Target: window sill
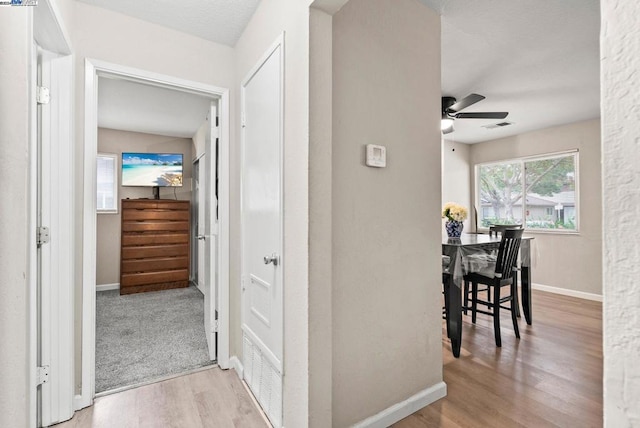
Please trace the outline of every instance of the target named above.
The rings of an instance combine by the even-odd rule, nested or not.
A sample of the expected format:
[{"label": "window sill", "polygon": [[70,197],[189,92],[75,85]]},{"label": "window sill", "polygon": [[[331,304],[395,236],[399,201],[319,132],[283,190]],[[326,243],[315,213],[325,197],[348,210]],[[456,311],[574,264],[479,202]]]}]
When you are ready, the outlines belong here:
[{"label": "window sill", "polygon": [[[547,230],[543,229],[529,228],[531,229],[525,228],[524,231],[525,234],[533,234],[550,235],[548,234],[555,235],[572,235],[576,236],[580,235],[580,231],[576,230],[549,229]],[[489,234],[489,229],[478,229],[478,233]]]}]

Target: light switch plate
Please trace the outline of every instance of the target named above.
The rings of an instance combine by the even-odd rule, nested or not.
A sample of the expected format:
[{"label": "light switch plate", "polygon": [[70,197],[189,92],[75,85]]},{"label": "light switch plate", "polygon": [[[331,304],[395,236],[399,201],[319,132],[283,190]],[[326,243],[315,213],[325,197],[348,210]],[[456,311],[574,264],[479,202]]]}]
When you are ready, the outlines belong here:
[{"label": "light switch plate", "polygon": [[377,167],[379,168],[386,167],[386,147],[378,145],[368,144],[366,147],[366,165],[372,167]]}]

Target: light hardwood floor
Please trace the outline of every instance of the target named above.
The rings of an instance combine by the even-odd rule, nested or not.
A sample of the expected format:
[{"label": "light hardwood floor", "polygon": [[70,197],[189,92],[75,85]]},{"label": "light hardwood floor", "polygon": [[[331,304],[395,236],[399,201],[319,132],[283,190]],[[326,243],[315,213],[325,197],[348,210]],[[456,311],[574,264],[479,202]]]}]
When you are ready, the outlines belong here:
[{"label": "light hardwood floor", "polygon": [[94,405],[80,411],[69,421],[54,426],[58,428],[134,428],[143,427],[158,428],[259,427],[269,427],[236,374],[233,370],[223,371],[216,367],[210,369],[125,391],[97,398]]},{"label": "light hardwood floor", "polygon": [[515,338],[509,314],[505,310],[502,318],[502,348],[496,348],[493,336],[493,328],[489,317],[478,315],[478,323],[473,327],[469,317],[464,317],[461,355],[459,359],[453,358],[448,340],[443,339],[444,377],[448,390],[447,396],[394,425],[395,428],[451,427],[603,427],[602,382],[602,315],[601,303],[547,293],[533,290],[533,325],[529,326],[520,318],[520,341]]},{"label": "light hardwood floor", "polygon": [[[520,319],[521,339],[517,340],[513,332],[509,315],[504,311],[501,348],[495,347],[491,320],[481,315],[475,327],[466,316],[463,330],[461,358],[453,358],[448,341],[443,338],[444,378],[448,388],[448,396],[396,423],[395,428],[454,427],[581,427],[602,427],[602,323],[600,303],[542,292],[533,291],[534,324],[530,326]],[[93,407],[79,411],[71,421],[55,426],[61,428],[116,427],[174,427],[189,428],[212,427],[268,427],[235,372],[212,369],[99,398]]]}]

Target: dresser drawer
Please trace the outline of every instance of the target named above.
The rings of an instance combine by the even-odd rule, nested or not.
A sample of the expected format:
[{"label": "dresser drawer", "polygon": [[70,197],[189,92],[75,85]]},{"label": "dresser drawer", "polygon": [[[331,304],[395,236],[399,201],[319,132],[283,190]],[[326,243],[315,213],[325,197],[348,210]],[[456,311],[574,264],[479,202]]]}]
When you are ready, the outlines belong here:
[{"label": "dresser drawer", "polygon": [[155,258],[123,260],[121,267],[122,273],[129,273],[148,272],[178,269],[187,269],[189,266],[189,257],[169,257],[167,258]]},{"label": "dresser drawer", "polygon": [[123,211],[122,216],[123,221],[164,221],[189,221],[189,212],[176,210],[167,211],[157,210],[147,210],[136,209],[132,210],[127,210]]},{"label": "dresser drawer", "polygon": [[134,221],[122,223],[122,229],[123,233],[130,232],[163,232],[180,231],[189,232],[189,221],[163,221],[159,220],[157,221],[152,221],[138,222]]},{"label": "dresser drawer", "polygon": [[122,246],[128,247],[129,246],[157,245],[180,244],[189,244],[189,235],[185,233],[146,233],[142,232],[138,233],[132,232],[122,236]]},{"label": "dresser drawer", "polygon": [[175,245],[142,246],[126,247],[122,247],[122,260],[150,258],[167,257],[172,257],[189,256],[189,244],[177,244]]},{"label": "dresser drawer", "polygon": [[188,281],[189,278],[188,269],[184,269],[180,270],[163,271],[153,272],[136,273],[128,274],[121,274],[121,287],[135,286],[140,285],[158,283],[164,283],[178,281]]}]

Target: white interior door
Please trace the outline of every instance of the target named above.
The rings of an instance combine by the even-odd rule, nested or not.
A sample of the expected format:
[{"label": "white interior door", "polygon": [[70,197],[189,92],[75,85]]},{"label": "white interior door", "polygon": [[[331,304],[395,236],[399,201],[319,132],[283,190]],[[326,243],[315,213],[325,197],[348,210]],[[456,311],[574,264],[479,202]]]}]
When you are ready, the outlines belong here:
[{"label": "white interior door", "polygon": [[218,222],[216,189],[217,161],[216,147],[218,138],[216,120],[217,111],[215,103],[212,102],[208,119],[209,125],[206,135],[205,152],[199,161],[197,185],[198,199],[198,286],[204,294],[204,324],[210,359],[217,360],[217,336],[218,325],[217,321],[218,285]]},{"label": "white interior door", "polygon": [[73,61],[71,56],[62,57],[42,49],[38,56],[38,84],[49,90],[50,96],[45,96],[46,90],[41,91],[38,108],[37,171],[37,224],[40,235],[37,241],[37,278],[38,318],[37,323],[39,337],[37,363],[40,368],[38,392],[39,403],[38,425],[47,426],[72,418],[73,412],[74,385],[73,380],[73,241],[73,179],[71,158],[73,152],[72,137],[72,100],[71,96]]},{"label": "white interior door", "polygon": [[248,385],[274,426],[281,427],[283,359],[283,309],[282,246],[282,89],[283,65],[282,38],[279,39],[242,85],[243,138],[242,179],[242,282],[242,317],[244,378]]}]

